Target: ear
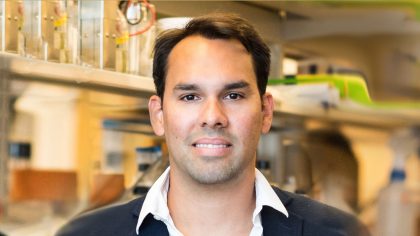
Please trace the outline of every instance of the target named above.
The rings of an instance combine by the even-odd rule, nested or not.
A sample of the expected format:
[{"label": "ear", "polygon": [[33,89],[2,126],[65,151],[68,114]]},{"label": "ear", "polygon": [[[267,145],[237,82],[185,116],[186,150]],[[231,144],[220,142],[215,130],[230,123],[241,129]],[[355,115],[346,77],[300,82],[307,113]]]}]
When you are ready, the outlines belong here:
[{"label": "ear", "polygon": [[262,130],[261,132],[264,134],[268,133],[271,127],[272,122],[273,118],[274,103],[272,95],[269,93],[267,93],[263,95],[262,100],[262,112],[263,117]]},{"label": "ear", "polygon": [[155,134],[159,136],[163,136],[164,134],[164,122],[163,118],[162,101],[160,97],[156,95],[154,95],[150,97],[148,105],[150,118],[151,124]]}]

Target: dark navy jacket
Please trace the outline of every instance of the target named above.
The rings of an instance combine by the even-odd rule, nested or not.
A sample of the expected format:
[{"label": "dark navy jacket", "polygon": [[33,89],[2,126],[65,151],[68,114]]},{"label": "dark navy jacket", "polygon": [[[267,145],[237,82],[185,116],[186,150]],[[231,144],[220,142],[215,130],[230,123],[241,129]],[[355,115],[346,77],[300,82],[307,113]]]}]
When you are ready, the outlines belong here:
[{"label": "dark navy jacket", "polygon": [[[264,206],[261,215],[264,236],[364,236],[369,234],[366,228],[354,217],[337,209],[320,203],[303,196],[297,195],[274,188],[276,193],[288,211],[290,217],[286,217],[283,213],[277,211],[270,207]],[[144,201],[144,196],[125,204],[106,208],[94,211],[83,215],[75,219],[66,225],[58,232],[57,236],[123,236],[127,235],[132,236],[136,235],[136,227],[139,213]],[[139,236],[165,236],[169,235],[166,225],[160,221],[156,220],[150,213],[143,222],[139,231]]]}]

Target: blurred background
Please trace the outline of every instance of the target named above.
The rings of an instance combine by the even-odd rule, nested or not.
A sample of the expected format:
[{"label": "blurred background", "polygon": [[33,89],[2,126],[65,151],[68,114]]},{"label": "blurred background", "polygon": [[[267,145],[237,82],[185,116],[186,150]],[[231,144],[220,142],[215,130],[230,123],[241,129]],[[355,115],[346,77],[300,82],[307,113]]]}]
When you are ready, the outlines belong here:
[{"label": "blurred background", "polygon": [[256,27],[273,52],[268,91],[272,93],[276,103],[273,129],[261,138],[257,153],[257,166],[273,184],[289,191],[305,195],[353,214],[366,224],[373,235],[420,236],[420,2],[414,1],[232,1],[62,0],[0,0],[0,235],[52,235],[71,218],[85,211],[113,204],[118,204],[145,194],[151,185],[169,164],[164,140],[153,135],[147,111],[148,97],[155,92],[151,75],[153,46],[156,36],[164,30],[183,26],[192,17],[212,12],[234,12],[247,19]]}]

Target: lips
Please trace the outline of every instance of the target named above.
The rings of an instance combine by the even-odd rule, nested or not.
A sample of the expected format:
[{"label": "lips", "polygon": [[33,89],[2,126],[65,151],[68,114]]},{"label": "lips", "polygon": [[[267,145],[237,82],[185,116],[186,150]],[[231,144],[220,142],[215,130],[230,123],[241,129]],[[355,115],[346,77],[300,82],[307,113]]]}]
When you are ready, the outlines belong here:
[{"label": "lips", "polygon": [[227,148],[232,146],[232,144],[224,139],[218,138],[214,138],[210,139],[208,138],[204,138],[198,140],[192,144],[194,147],[201,148],[217,149],[218,148]]},{"label": "lips", "polygon": [[201,143],[199,144],[195,144],[194,146],[198,148],[225,148],[229,147],[229,145],[223,144],[203,144],[205,143],[201,144]]},{"label": "lips", "polygon": [[232,143],[231,143],[225,139],[221,138],[201,138],[203,139],[199,139],[192,144],[193,148],[193,154],[194,152],[197,156],[208,157],[221,157],[229,155],[232,151]]}]

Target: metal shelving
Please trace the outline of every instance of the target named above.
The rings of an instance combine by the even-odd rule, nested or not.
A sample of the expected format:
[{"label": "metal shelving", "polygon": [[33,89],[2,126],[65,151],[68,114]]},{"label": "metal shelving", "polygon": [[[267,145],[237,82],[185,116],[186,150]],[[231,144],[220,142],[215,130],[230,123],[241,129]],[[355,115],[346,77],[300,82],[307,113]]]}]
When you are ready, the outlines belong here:
[{"label": "metal shelving", "polygon": [[[412,108],[396,108],[390,109],[370,107],[347,99],[341,99],[334,104],[325,103],[322,97],[313,97],[310,99],[301,100],[304,95],[303,94],[281,99],[274,97],[276,99],[274,119],[274,126],[281,126],[282,117],[298,117],[304,119],[310,119],[346,125],[354,125],[362,127],[366,127],[376,129],[381,129],[390,130],[403,127],[418,126],[420,125],[420,109]],[[275,88],[270,88],[269,86],[268,91],[276,94]]]},{"label": "metal shelving", "polygon": [[274,115],[274,126],[282,126],[282,117],[299,117],[303,119],[307,119],[316,120],[346,125],[351,125],[373,129],[378,129],[391,130],[402,127],[419,126],[420,124],[420,111],[396,110],[392,111],[376,110],[352,104],[346,101],[342,105],[340,108],[323,108],[321,104],[317,104],[316,107],[296,107],[285,105],[277,102]]},{"label": "metal shelving", "polygon": [[[155,92],[152,78],[110,71],[77,65],[67,64],[63,64],[40,60],[23,57],[15,54],[7,53],[0,53],[1,72],[10,76],[11,79],[19,79],[67,85],[76,87],[89,88],[102,91],[138,97],[147,98]],[[305,118],[317,119],[332,122],[343,123],[380,128],[394,128],[398,127],[420,125],[420,111],[416,111],[404,109],[398,110],[382,110],[374,109],[353,104],[348,101],[343,101],[338,108],[326,108],[320,103],[305,104],[309,106],[299,107],[277,101],[277,105],[275,111],[275,126],[281,126],[281,117],[285,116],[295,116]]]},{"label": "metal shelving", "polygon": [[87,88],[92,88],[98,90],[132,96],[147,97],[154,93],[154,86],[152,78],[104,70],[69,64],[63,64],[23,57],[18,55],[2,52],[0,55],[0,72],[9,74],[11,79],[21,79],[33,81],[38,81]]}]

